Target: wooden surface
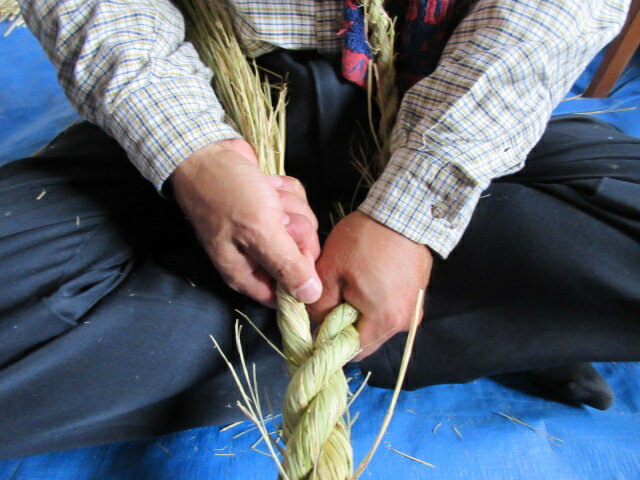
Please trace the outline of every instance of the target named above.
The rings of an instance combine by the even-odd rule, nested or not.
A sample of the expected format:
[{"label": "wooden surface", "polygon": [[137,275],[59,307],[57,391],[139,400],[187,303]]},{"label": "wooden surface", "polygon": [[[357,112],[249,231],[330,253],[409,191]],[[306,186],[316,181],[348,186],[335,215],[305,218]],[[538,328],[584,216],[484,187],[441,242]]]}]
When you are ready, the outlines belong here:
[{"label": "wooden surface", "polygon": [[630,9],[626,23],[621,32],[611,44],[600,66],[593,79],[583,94],[584,97],[597,97],[602,98],[607,97],[624,69],[627,65],[640,44],[640,0],[633,0]]}]

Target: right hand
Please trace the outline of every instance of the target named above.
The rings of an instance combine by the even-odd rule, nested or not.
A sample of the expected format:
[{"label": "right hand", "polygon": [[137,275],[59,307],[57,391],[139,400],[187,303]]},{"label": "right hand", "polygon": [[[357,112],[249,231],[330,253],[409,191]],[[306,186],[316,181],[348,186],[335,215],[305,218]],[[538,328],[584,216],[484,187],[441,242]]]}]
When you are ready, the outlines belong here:
[{"label": "right hand", "polygon": [[291,177],[267,175],[260,170],[253,148],[241,138],[211,143],[190,155],[172,174],[171,181],[176,200],[191,222],[202,245],[216,268],[230,287],[268,306],[275,306],[275,282],[279,283],[299,300],[305,303],[315,302],[321,296],[322,286],[314,265],[320,253],[316,219],[307,202],[305,191],[300,182]]}]

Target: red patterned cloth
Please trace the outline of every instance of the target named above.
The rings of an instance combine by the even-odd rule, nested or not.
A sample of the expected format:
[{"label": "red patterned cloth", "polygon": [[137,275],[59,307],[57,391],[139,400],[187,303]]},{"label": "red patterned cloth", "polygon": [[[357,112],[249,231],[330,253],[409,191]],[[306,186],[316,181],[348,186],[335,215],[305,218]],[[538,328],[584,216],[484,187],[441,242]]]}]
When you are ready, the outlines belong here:
[{"label": "red patterned cloth", "polygon": [[[397,0],[390,2],[389,13],[397,19],[396,30],[398,35],[397,44],[397,66],[399,89],[405,90],[424,77],[430,74],[436,67],[441,54],[448,39],[469,3],[469,0]],[[366,85],[367,63],[373,54],[367,42],[363,8],[357,0],[345,0],[344,11],[344,26],[340,33],[344,36],[343,57],[343,74],[345,78],[363,87]]]}]

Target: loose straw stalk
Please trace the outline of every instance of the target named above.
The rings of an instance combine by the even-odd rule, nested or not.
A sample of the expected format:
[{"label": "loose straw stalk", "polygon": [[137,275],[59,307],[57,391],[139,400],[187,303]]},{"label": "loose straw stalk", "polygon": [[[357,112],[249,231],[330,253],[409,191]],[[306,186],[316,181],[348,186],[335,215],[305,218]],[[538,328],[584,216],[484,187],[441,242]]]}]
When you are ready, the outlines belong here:
[{"label": "loose straw stalk", "polygon": [[21,18],[20,6],[16,0],[0,0],[0,21],[10,20],[12,23],[2,36],[7,37],[16,27],[26,25],[22,17]]},{"label": "loose straw stalk", "polygon": [[[278,306],[277,318],[283,341],[283,351],[291,378],[283,406],[283,434],[286,446],[282,463],[275,458],[282,478],[291,480],[312,479],[347,480],[353,476],[353,454],[349,436],[349,428],[344,418],[347,407],[348,385],[342,368],[360,349],[358,333],[354,326],[359,313],[346,303],[339,306],[326,317],[314,341],[311,335],[309,318],[305,306],[279,286],[277,290]],[[230,16],[222,3],[208,0],[182,0],[182,5],[187,19],[189,39],[193,42],[202,59],[214,71],[213,86],[226,112],[243,136],[254,148],[262,170],[270,174],[284,174],[285,119],[285,103],[286,87],[281,84],[275,85],[261,79],[255,62],[248,63],[235,36]],[[396,105],[398,100],[383,101],[384,96],[393,96],[394,87],[381,81],[392,74],[393,25],[386,16],[380,0],[374,0],[367,10],[376,34],[374,46],[379,56],[386,62],[384,67],[372,67],[378,87],[375,100],[380,105]],[[395,114],[387,108],[380,120],[380,137],[376,137],[380,152],[377,169],[387,154],[383,151]],[[257,398],[243,395],[245,402],[243,409],[253,418],[259,410]],[[250,389],[249,376],[245,375]]]}]

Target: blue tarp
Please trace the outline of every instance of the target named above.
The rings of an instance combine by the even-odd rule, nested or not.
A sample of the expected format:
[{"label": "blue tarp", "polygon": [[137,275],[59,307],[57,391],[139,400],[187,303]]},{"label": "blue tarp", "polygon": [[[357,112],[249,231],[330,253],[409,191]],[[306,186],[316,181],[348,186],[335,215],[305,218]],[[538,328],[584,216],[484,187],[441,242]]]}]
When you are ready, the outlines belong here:
[{"label": "blue tarp", "polygon": [[[378,479],[559,480],[640,480],[640,363],[608,363],[596,365],[617,393],[616,401],[610,410],[602,412],[586,407],[569,406],[539,396],[540,392],[516,375],[480,380],[464,385],[443,385],[402,393],[394,418],[381,446],[363,478]],[[0,462],[0,480],[108,480],[275,479],[278,474],[270,459],[250,448],[259,437],[248,421],[225,431],[217,427],[202,428],[148,440],[102,446]],[[32,36],[23,28],[0,40],[0,164],[32,153],[77,118],[65,100],[55,80],[55,73]],[[598,115],[629,133],[640,137],[640,82],[640,59],[635,58],[609,99],[578,99],[565,101],[557,109],[557,113],[609,111]],[[367,387],[353,405],[352,412],[360,412],[352,433],[356,461],[364,456],[375,437],[391,396],[391,391]],[[598,63],[599,57],[580,78],[568,98],[577,95],[584,90]],[[432,467],[404,457],[391,448],[429,463]],[[361,380],[357,374],[352,383],[356,387]],[[524,421],[530,428],[506,417]],[[3,23],[0,33],[9,26]]]}]

